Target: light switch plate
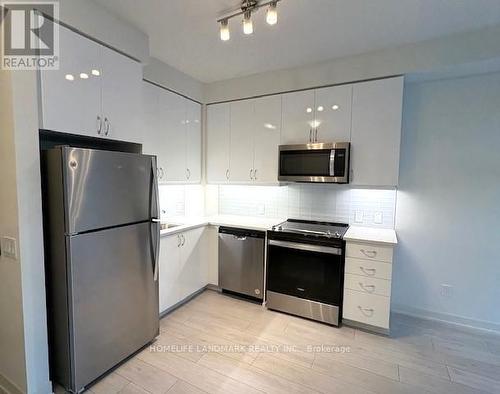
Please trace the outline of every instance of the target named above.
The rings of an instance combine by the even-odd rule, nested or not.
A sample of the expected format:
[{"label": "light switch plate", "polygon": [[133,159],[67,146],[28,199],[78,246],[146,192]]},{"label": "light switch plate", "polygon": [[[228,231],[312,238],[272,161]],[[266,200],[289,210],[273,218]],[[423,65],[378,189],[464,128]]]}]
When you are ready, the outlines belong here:
[{"label": "light switch plate", "polygon": [[7,237],[2,237],[0,240],[0,245],[1,255],[6,258],[10,258],[16,260],[17,260],[17,242],[15,238]]},{"label": "light switch plate", "polygon": [[383,213],[379,211],[378,211],[374,213],[374,224],[382,224],[383,222]]},{"label": "light switch plate", "polygon": [[363,221],[364,212],[360,210],[356,210],[355,213],[355,217],[354,221],[357,223],[362,223]]}]

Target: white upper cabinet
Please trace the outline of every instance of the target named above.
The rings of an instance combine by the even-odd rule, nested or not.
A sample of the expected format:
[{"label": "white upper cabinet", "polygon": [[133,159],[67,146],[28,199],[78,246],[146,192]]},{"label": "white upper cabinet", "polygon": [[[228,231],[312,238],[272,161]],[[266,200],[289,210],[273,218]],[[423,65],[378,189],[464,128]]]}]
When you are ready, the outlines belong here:
[{"label": "white upper cabinet", "polygon": [[259,183],[264,184],[277,183],[278,165],[278,147],[280,142],[281,128],[281,95],[238,101],[227,104],[219,104],[207,106],[207,177],[209,183],[245,183],[252,184]]},{"label": "white upper cabinet", "polygon": [[141,96],[142,68],[141,64],[126,57],[110,49],[101,46],[102,62],[103,66],[102,75],[102,116],[104,120],[105,134],[107,138],[136,142],[141,142],[140,100]]},{"label": "white upper cabinet", "polygon": [[230,143],[231,139],[230,132],[230,128],[231,108],[229,103],[221,103],[207,106],[207,181],[210,183],[227,183],[230,175]]},{"label": "white upper cabinet", "polygon": [[[101,110],[101,76],[92,75],[92,70],[102,73],[102,64],[100,54],[100,45],[77,34],[60,25],[60,53],[64,55],[60,59],[60,70],[44,70],[40,71],[42,115],[42,128],[49,130],[91,136],[99,136],[99,131],[102,127]],[[87,80],[80,78],[80,73],[84,73],[88,76]]]},{"label": "white upper cabinet", "polygon": [[315,94],[314,90],[308,90],[304,91],[288,93],[282,95],[282,124],[281,143],[286,145],[289,144],[303,144],[313,142],[312,138],[314,126],[315,106]]},{"label": "white upper cabinet", "polygon": [[315,119],[313,120],[314,130],[313,142],[349,142],[351,133],[351,118],[352,85],[343,85],[317,89],[315,92]]},{"label": "white upper cabinet", "polygon": [[186,125],[187,131],[186,138],[187,142],[186,151],[186,159],[187,181],[193,183],[197,183],[201,182],[201,169],[202,147],[201,124],[201,105],[195,102],[186,99],[187,109]]},{"label": "white upper cabinet", "polygon": [[61,64],[59,70],[40,70],[40,81],[42,104],[42,118],[41,127],[45,129],[82,135],[140,142],[140,134],[139,130],[142,69],[140,64],[84,37],[60,25]]},{"label": "white upper cabinet", "polygon": [[383,186],[397,186],[398,182],[402,115],[403,89],[403,77],[384,79],[355,84],[353,88],[353,93],[351,147],[351,184],[356,185]]},{"label": "white upper cabinet", "polygon": [[161,128],[165,134],[166,156],[165,180],[168,182],[181,182],[187,180],[186,161],[186,104],[184,98],[174,93],[164,90],[160,95],[160,110]]},{"label": "white upper cabinet", "polygon": [[157,174],[159,183],[166,183],[165,170],[167,167],[167,159],[168,155],[167,148],[167,139],[166,134],[162,128],[162,121],[160,115],[160,105],[159,100],[162,89],[147,82],[142,82],[142,127],[140,128],[142,135],[143,153],[157,156]]},{"label": "white upper cabinet", "polygon": [[254,100],[243,100],[231,103],[231,111],[230,128],[231,132],[230,145],[230,180],[233,182],[249,182],[253,180],[254,138],[254,112],[255,114]]},{"label": "white upper cabinet", "polygon": [[282,99],[280,95],[256,99],[254,105],[254,126],[253,130],[254,140],[254,172],[253,177],[255,182],[262,183],[273,183],[277,182],[278,170],[278,148],[280,143],[281,129],[281,113]]},{"label": "white upper cabinet", "polygon": [[144,133],[143,140],[143,152],[158,155],[158,182],[163,183],[199,183],[201,179],[201,105],[160,87],[144,82],[143,85],[142,122],[145,127],[141,129]]}]

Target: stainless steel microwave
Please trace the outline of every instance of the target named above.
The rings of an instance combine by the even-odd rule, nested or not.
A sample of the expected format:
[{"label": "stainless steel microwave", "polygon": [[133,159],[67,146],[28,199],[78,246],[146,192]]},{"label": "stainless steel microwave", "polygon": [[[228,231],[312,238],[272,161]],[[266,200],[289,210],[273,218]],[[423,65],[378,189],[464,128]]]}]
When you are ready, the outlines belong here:
[{"label": "stainless steel microwave", "polygon": [[279,169],[278,180],[286,182],[336,183],[349,183],[349,169],[350,143],[346,142],[338,143],[318,143],[294,145],[283,145],[279,146]]}]

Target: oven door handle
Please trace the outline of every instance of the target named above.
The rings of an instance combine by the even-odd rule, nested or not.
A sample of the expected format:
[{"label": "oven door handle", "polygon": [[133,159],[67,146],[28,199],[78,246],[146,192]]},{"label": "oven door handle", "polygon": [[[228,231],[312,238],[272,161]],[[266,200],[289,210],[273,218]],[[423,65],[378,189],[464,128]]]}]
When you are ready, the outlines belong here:
[{"label": "oven door handle", "polygon": [[269,245],[274,246],[292,249],[322,253],[338,255],[342,255],[342,249],[340,248],[331,247],[315,245],[292,242],[273,240],[269,240]]}]

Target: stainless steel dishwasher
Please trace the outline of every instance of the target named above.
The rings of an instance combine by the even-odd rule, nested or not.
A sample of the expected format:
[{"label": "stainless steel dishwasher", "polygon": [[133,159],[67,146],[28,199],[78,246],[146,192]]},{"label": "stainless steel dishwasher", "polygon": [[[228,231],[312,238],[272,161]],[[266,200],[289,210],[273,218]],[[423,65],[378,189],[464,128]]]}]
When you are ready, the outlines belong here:
[{"label": "stainless steel dishwasher", "polygon": [[263,299],[264,267],[265,232],[235,228],[223,227],[219,227],[219,286],[224,290],[260,299]]}]

